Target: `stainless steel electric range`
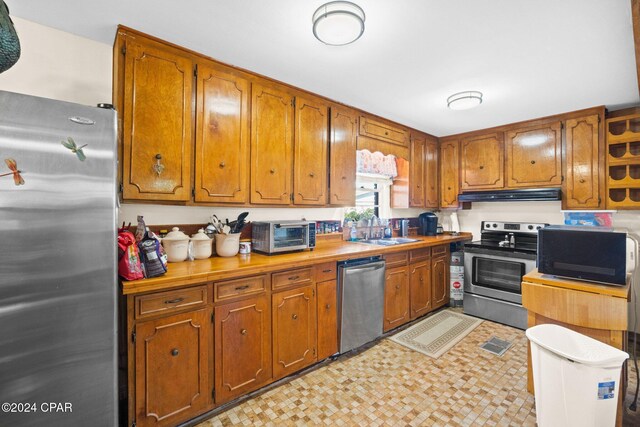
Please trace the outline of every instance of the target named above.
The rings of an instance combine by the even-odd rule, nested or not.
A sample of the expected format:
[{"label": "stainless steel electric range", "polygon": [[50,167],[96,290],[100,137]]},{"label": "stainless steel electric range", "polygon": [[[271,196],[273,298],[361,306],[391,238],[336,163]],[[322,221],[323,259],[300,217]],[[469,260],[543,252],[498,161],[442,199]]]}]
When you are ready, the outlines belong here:
[{"label": "stainless steel electric range", "polygon": [[527,328],[527,312],[522,306],[521,278],[536,267],[538,230],[549,224],[539,223],[525,223],[490,221],[481,221],[481,240],[464,244],[464,292],[463,305],[465,313],[523,329]]}]

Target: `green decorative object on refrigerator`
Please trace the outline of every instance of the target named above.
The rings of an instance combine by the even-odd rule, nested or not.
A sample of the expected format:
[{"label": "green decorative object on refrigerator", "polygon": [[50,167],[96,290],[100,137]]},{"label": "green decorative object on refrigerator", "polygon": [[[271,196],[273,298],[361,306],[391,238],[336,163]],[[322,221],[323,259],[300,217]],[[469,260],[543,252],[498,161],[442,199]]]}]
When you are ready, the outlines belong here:
[{"label": "green decorative object on refrigerator", "polygon": [[0,74],[13,66],[17,62],[20,57],[21,52],[20,43],[13,23],[9,15],[9,9],[3,0],[0,0]]}]

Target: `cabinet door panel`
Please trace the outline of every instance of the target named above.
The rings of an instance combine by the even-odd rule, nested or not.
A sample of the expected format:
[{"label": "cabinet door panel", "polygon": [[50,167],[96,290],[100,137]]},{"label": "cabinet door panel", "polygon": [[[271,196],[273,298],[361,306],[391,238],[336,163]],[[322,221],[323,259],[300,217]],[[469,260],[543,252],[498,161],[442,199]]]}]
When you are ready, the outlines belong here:
[{"label": "cabinet door panel", "polygon": [[508,131],[506,140],[507,154],[507,186],[512,188],[531,187],[560,186],[562,177],[561,132],[561,122],[555,122],[547,124],[525,127]]},{"label": "cabinet door panel", "polygon": [[272,375],[271,340],[271,317],[268,296],[264,295],[258,297],[215,307],[215,368],[216,404],[224,403],[236,397],[258,388],[271,380]]},{"label": "cabinet door panel", "polygon": [[195,187],[195,201],[200,202],[227,203],[246,203],[248,199],[249,135],[249,82],[242,78],[200,63],[198,69],[196,104],[197,108],[196,122]]},{"label": "cabinet door panel", "polygon": [[355,206],[356,155],[357,116],[355,111],[335,106],[331,108],[330,155],[330,205],[338,205]]},{"label": "cabinet door panel", "polygon": [[409,207],[424,207],[425,203],[425,170],[424,165],[426,156],[425,153],[425,149],[426,139],[421,135],[412,135],[410,145],[409,190]]},{"label": "cabinet door panel", "polygon": [[410,316],[412,320],[427,313],[432,310],[432,303],[431,296],[432,292],[431,285],[431,271],[430,260],[427,261],[416,263],[410,265],[410,303],[411,311]]},{"label": "cabinet door panel", "polygon": [[439,206],[438,190],[439,187],[438,182],[438,146],[437,139],[429,137],[427,137],[425,148],[425,207],[436,208]]},{"label": "cabinet door panel", "polygon": [[409,267],[398,267],[387,270],[385,276],[384,314],[383,323],[383,329],[385,332],[407,322],[410,318],[409,307],[409,299],[410,295],[409,282]]},{"label": "cabinet door panel", "polygon": [[207,309],[139,323],[136,327],[135,358],[135,366],[136,388],[135,392],[136,410],[136,422],[138,426],[156,426],[175,425],[182,421],[192,418],[205,411],[211,404],[210,398],[211,392],[209,367],[211,330],[211,311]]},{"label": "cabinet door panel", "polygon": [[441,202],[440,206],[443,208],[452,207],[458,207],[458,202],[457,200],[459,184],[459,147],[458,140],[445,140],[441,143],[440,150],[440,188]]},{"label": "cabinet door panel", "polygon": [[500,189],[504,187],[504,140],[503,133],[498,133],[475,136],[463,139],[461,143],[461,190],[489,189]]},{"label": "cabinet door panel", "polygon": [[131,200],[155,200],[188,201],[191,196],[191,185],[192,119],[191,121],[193,65],[191,60],[172,51],[149,46],[129,40],[127,44],[124,77],[123,138],[123,198]]},{"label": "cabinet door panel", "polygon": [[315,284],[272,294],[273,332],[273,369],[274,379],[278,379],[308,366],[316,361],[317,321],[317,310],[315,292]]},{"label": "cabinet door panel", "polygon": [[440,257],[432,259],[432,290],[433,288],[432,299],[433,309],[441,307],[449,303],[449,297],[450,289],[449,284],[449,262],[447,257]]},{"label": "cabinet door panel", "polygon": [[270,87],[254,84],[252,89],[251,150],[251,203],[258,204],[265,204],[286,205],[290,204],[291,192],[293,137],[293,97],[285,91]]},{"label": "cabinet door panel", "polygon": [[602,199],[601,192],[602,184],[600,174],[601,145],[599,135],[599,117],[597,114],[576,119],[566,120],[566,178],[564,192],[566,209],[595,209],[602,208]]},{"label": "cabinet door panel", "polygon": [[338,341],[337,332],[338,328],[337,321],[337,280],[331,280],[323,282],[317,284],[317,288],[318,296],[317,301],[318,323],[318,350],[317,359],[322,360],[334,354],[338,351]]},{"label": "cabinet door panel", "polygon": [[302,205],[326,205],[327,191],[328,131],[329,120],[327,105],[318,100],[299,97],[296,100],[296,121],[294,153],[294,203]]}]

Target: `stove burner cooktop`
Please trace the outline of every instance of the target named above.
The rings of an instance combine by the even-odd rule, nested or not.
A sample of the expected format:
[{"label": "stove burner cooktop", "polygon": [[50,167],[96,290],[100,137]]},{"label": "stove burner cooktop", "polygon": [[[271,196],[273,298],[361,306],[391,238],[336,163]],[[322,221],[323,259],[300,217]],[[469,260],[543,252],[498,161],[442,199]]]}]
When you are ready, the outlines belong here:
[{"label": "stove burner cooktop", "polygon": [[519,252],[533,254],[537,253],[537,231],[549,224],[541,223],[513,223],[494,221],[482,221],[481,228],[481,240],[465,244],[465,247],[487,249],[508,252]]}]

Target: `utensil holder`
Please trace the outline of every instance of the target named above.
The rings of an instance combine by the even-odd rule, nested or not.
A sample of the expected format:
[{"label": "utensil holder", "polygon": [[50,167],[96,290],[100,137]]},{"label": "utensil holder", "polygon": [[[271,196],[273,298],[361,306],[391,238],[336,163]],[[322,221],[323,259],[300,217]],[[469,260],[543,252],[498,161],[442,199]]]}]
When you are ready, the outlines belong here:
[{"label": "utensil holder", "polygon": [[216,253],[218,256],[225,257],[230,257],[234,256],[238,253],[239,249],[240,233],[236,233],[234,234],[218,234],[215,239]]}]

